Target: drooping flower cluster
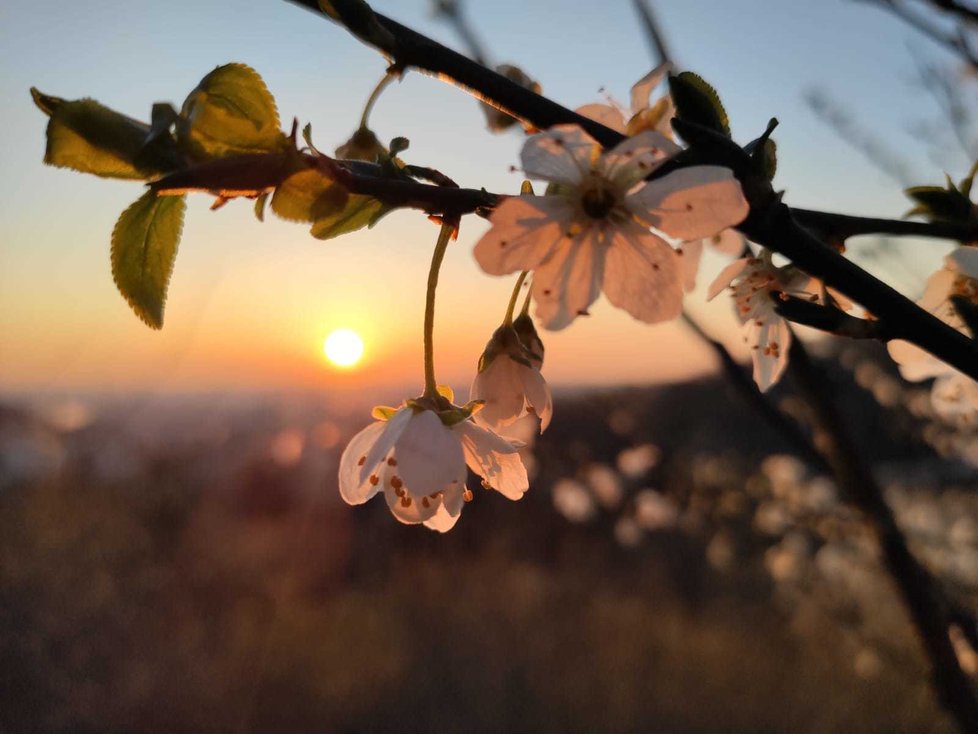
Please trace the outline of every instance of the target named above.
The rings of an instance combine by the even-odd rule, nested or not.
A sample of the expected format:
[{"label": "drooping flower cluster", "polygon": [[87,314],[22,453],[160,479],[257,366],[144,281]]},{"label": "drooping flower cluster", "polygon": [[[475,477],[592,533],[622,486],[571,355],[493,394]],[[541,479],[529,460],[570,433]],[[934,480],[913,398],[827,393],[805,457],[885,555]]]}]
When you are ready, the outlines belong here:
[{"label": "drooping flower cluster", "polygon": [[680,148],[659,133],[647,131],[627,139],[607,152],[578,127],[561,125],[527,139],[520,156],[526,176],[551,182],[553,195],[511,197],[498,206],[491,217],[492,227],[476,245],[474,254],[482,269],[498,276],[527,269],[533,271],[532,294],[537,306],[536,315],[546,329],[562,329],[591,305],[602,290],[610,302],[647,324],[669,320],[680,314],[684,292],[678,252],[650,227],[683,241],[712,236],[742,221],[750,209],[731,170],[714,166],[696,166],[676,170],[656,180],[644,181],[656,167]]},{"label": "drooping flower cluster", "polygon": [[724,268],[710,286],[707,299],[712,299],[726,288],[730,288],[734,302],[736,314],[742,325],[744,339],[750,348],[753,366],[753,378],[760,390],[765,391],[778,382],[787,365],[791,334],[788,323],[775,311],[775,299],[783,294],[811,300],[819,297],[819,283],[793,266],[779,267],[773,265],[769,251],[762,251],[759,257],[740,258]]},{"label": "drooping flower cluster", "polygon": [[540,371],[543,359],[543,347],[529,317],[524,314],[510,325],[504,324],[497,329],[490,340],[480,360],[478,373],[471,387],[470,399],[484,402],[484,407],[473,416],[476,422],[504,435],[513,423],[531,413],[539,416],[541,433],[549,426],[552,415],[552,400],[551,391]]},{"label": "drooping flower cluster", "polygon": [[[891,356],[898,365],[904,378],[913,382],[936,378],[931,393],[931,399],[936,413],[949,422],[965,426],[978,425],[978,383],[911,343],[899,340],[889,342],[888,348]],[[960,331],[966,332],[965,324],[950,298],[959,296],[978,306],[978,246],[962,246],[946,257],[943,266],[930,277],[918,305]]]},{"label": "drooping flower cluster", "polygon": [[400,408],[377,408],[374,413],[378,420],[353,437],[340,458],[339,487],[343,500],[352,505],[363,504],[381,490],[394,517],[406,524],[422,524],[441,533],[451,529],[457,521],[465,501],[472,498],[472,492],[465,486],[467,467],[482,478],[484,487],[495,489],[509,499],[519,500],[528,488],[527,473],[518,454],[519,446],[474,423],[471,418],[471,408],[446,407],[422,398],[405,402]]}]

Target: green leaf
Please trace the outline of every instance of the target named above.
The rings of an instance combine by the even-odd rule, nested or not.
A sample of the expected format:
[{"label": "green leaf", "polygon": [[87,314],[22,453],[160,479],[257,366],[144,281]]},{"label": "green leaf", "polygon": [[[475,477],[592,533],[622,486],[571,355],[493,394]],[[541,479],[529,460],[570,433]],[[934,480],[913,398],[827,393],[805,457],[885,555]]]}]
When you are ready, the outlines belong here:
[{"label": "green leaf", "polygon": [[318,239],[329,239],[373,225],[392,209],[374,197],[351,194],[342,186],[315,169],[306,169],[290,176],[276,190],[271,200],[271,207],[274,213],[285,220],[312,223],[311,234]]},{"label": "green leaf", "polygon": [[341,210],[332,214],[316,219],[311,228],[311,233],[315,238],[325,240],[356,231],[364,227],[371,227],[393,209],[376,198],[363,195],[350,195],[345,207]]},{"label": "green leaf", "polygon": [[940,221],[963,222],[969,221],[974,215],[974,207],[968,198],[954,188],[950,190],[936,186],[919,186],[905,189],[905,194],[918,204],[907,214],[916,214],[932,220]]},{"label": "green leaf", "polygon": [[969,197],[972,188],[975,175],[978,173],[978,162],[977,160],[966,177],[962,179],[957,188],[964,196]]},{"label": "green leaf", "polygon": [[768,138],[751,153],[751,157],[755,164],[759,173],[769,181],[773,181],[776,174],[777,166],[777,149],[776,142],[772,139]]},{"label": "green leaf", "polygon": [[153,329],[162,329],[164,305],[181,233],[185,208],[185,197],[157,197],[153,191],[148,191],[121,214],[113,230],[111,244],[112,273],[115,283],[137,316]]},{"label": "green leaf", "polygon": [[200,157],[220,157],[242,153],[273,152],[289,146],[288,137],[281,131],[278,113],[274,99],[257,71],[243,64],[231,63],[217,68],[205,76],[184,102],[177,126],[178,139],[193,156]]},{"label": "green leaf", "polygon": [[47,142],[44,162],[49,165],[68,168],[104,177],[141,180],[150,179],[175,166],[177,162],[176,151],[171,139],[159,137],[153,146],[147,148],[147,142],[151,142],[151,127],[104,106],[92,99],[69,101],[44,94],[33,88],[31,92],[36,105],[50,117],[47,128]]},{"label": "green leaf", "polygon": [[669,77],[670,92],[679,118],[710,129],[729,138],[730,133],[728,116],[714,88],[693,72],[683,72]]},{"label": "green leaf", "polygon": [[342,211],[347,205],[350,197],[346,189],[315,169],[306,169],[288,177],[277,187],[271,201],[271,206],[274,213],[283,219],[299,222],[314,222],[319,219]]}]

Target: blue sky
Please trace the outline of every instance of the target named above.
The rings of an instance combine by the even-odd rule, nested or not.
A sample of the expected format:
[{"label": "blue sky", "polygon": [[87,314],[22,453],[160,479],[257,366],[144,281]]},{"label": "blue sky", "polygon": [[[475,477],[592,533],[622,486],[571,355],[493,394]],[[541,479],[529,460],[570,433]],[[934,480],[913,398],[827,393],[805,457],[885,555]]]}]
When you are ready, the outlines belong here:
[{"label": "blue sky", "polygon": [[[66,389],[104,385],[177,387],[199,386],[346,385],[351,376],[323,372],[316,345],[331,327],[370,324],[376,379],[396,360],[419,360],[423,282],[434,231],[422,217],[396,213],[368,232],[325,243],[314,240],[299,226],[275,221],[255,222],[246,203],[236,202],[212,214],[204,197],[191,202],[171,288],[164,332],[150,332],[132,316],[111,282],[107,243],[116,216],[141,193],[138,184],[107,181],[42,166],[44,118],[30,101],[29,86],[66,98],[90,96],[126,114],[144,118],[158,99],[179,103],[205,73],[218,64],[240,60],[258,69],[275,95],[284,121],[311,122],[318,147],[331,150],[354,130],[363,101],[385,68],[382,58],[333,25],[287,2],[268,0],[135,3],[118,0],[48,4],[9,0],[0,7],[0,93],[6,102],[0,112],[0,195],[0,389]],[[924,58],[952,60],[883,12],[853,0],[663,0],[654,5],[679,63],[717,86],[730,114],[735,137],[744,143],[761,132],[771,116],[777,117],[780,167],[776,184],[792,205],[895,217],[908,207],[898,188],[816,118],[802,100],[805,89],[823,88],[914,165],[924,183],[939,182],[943,173],[910,132],[911,123],[938,114],[928,95],[915,85],[911,46]],[[545,93],[571,107],[598,100],[602,88],[626,103],[629,86],[652,66],[631,2],[469,1],[467,11],[495,61],[519,63],[542,83]],[[384,94],[372,120],[381,137],[408,136],[408,160],[440,168],[463,184],[507,192],[520,184],[508,166],[518,162],[519,136],[486,134],[478,108],[464,93],[429,77],[413,74]],[[591,319],[547,339],[556,382],[632,383],[684,377],[709,368],[709,355],[673,326],[649,328],[599,302]],[[445,371],[462,385],[505,302],[510,284],[480,275],[467,251],[486,225],[473,220],[446,262],[440,324],[451,341]],[[375,8],[455,46],[451,29],[431,17],[426,0],[375,2]],[[707,305],[695,294],[688,304],[732,345],[739,341],[723,304]],[[927,243],[921,266],[933,265],[949,247]],[[944,162],[959,177],[968,164],[961,158]],[[709,261],[701,285],[720,261]]]}]

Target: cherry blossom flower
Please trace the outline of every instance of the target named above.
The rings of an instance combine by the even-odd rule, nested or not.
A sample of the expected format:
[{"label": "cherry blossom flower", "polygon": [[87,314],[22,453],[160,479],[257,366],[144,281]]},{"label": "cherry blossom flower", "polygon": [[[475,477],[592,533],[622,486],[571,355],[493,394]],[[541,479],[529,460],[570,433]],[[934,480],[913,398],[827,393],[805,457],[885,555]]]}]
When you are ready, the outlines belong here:
[{"label": "cherry blossom flower", "polygon": [[[931,394],[931,400],[937,414],[949,422],[965,426],[978,424],[978,383],[915,345],[900,339],[888,343],[888,349],[904,378],[911,381],[920,381],[936,377]],[[961,246],[945,258],[944,266],[930,277],[918,305],[960,331],[967,333],[963,320],[950,300],[952,296],[962,296],[978,306],[978,246]]]},{"label": "cherry blossom flower", "polygon": [[760,390],[765,391],[778,382],[787,364],[791,333],[787,322],[775,310],[775,298],[782,294],[809,299],[817,299],[819,291],[818,282],[790,265],[782,268],[774,266],[769,251],[762,251],[761,256],[738,259],[721,271],[710,287],[707,300],[712,299],[728,286],[732,291],[737,316],[742,324],[744,338],[750,347],[753,366],[753,378]]},{"label": "cherry blossom flower", "polygon": [[609,100],[607,104],[596,103],[583,106],[577,109],[577,113],[594,120],[621,133],[631,136],[647,131],[655,131],[671,138],[671,119],[675,113],[675,108],[668,94],[651,103],[651,92],[660,84],[668,70],[668,64],[663,64],[651,71],[633,85],[630,91],[630,110],[626,110],[620,105]]},{"label": "cherry blossom flower", "polygon": [[647,324],[667,321],[681,313],[683,292],[678,254],[663,238],[649,230],[651,226],[674,238],[688,240],[710,236],[742,221],[750,209],[731,170],[714,166],[686,167],[644,184],[642,179],[679,147],[657,132],[643,132],[604,153],[596,142],[576,126],[558,126],[528,139],[521,154],[525,175],[553,183],[554,195],[509,197],[497,207],[490,219],[492,227],[475,246],[474,254],[483,271],[496,275],[533,270],[532,295],[537,305],[536,315],[546,329],[564,329],[578,315],[585,314],[602,290],[610,302]]},{"label": "cherry blossom flower", "polygon": [[[579,107],[576,112],[624,134],[631,136],[650,130],[672,138],[671,119],[675,113],[675,108],[668,93],[651,104],[651,93],[660,83],[668,70],[668,64],[663,64],[649,72],[631,88],[630,113],[613,101],[606,104],[595,103]],[[704,240],[724,255],[738,256],[743,253],[745,242],[743,235],[733,229],[726,229],[705,239],[697,239],[684,242],[679,250],[683,285],[685,292],[694,291]]]},{"label": "cherry blossom flower", "polygon": [[740,257],[744,252],[747,239],[735,229],[729,228],[719,233],[707,238],[683,242],[680,248],[684,290],[688,293],[695,289],[699,267],[705,243],[709,244],[714,250],[724,255]]},{"label": "cherry blossom flower", "polygon": [[486,347],[479,363],[479,371],[473,382],[470,393],[470,400],[484,401],[484,407],[473,416],[476,423],[488,427],[497,433],[506,434],[506,428],[528,414],[536,414],[540,419],[540,433],[544,431],[550,422],[552,414],[552,398],[550,389],[540,371],[542,356],[531,351],[521,340],[514,326],[505,324],[496,330]]},{"label": "cherry blossom flower", "polygon": [[495,489],[509,499],[519,500],[528,488],[527,474],[518,454],[519,446],[474,423],[464,410],[454,407],[443,411],[422,407],[422,399],[408,401],[398,409],[378,408],[373,413],[378,420],[355,435],[342,454],[339,470],[339,489],[344,500],[351,505],[363,504],[381,490],[394,517],[404,524],[421,524],[444,533],[455,525],[465,501],[472,498],[472,492],[465,486],[466,466],[483,478],[484,487]]}]

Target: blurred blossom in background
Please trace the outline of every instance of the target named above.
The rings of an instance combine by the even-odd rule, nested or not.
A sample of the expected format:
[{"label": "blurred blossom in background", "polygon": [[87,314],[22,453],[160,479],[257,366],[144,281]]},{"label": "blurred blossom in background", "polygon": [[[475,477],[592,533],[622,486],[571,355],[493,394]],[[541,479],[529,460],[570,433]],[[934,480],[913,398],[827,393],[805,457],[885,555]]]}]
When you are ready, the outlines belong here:
[{"label": "blurred blossom in background", "polygon": [[[347,139],[384,61],[338,29],[284,3],[75,4],[54,10],[15,0],[0,11],[4,137],[0,158],[7,182],[0,208],[0,732],[533,731],[951,732],[933,696],[918,644],[862,519],[719,376],[708,350],[676,324],[649,329],[598,301],[590,317],[547,339],[546,377],[554,386],[554,421],[541,437],[532,415],[508,427],[521,441],[532,488],[518,504],[481,489],[447,536],[393,523],[383,503],[348,508],[335,486],[339,457],[374,407],[420,391],[420,306],[432,228],[423,218],[396,214],[346,240],[324,243],[283,222],[255,223],[247,205],[209,213],[203,201],[192,202],[163,332],[151,333],[134,319],[110,282],[107,251],[113,220],[137,189],[41,167],[44,120],[29,102],[28,86],[71,98],[89,95],[137,117],[156,99],[180,99],[207,70],[235,58],[257,67],[279,99],[282,117],[311,121],[324,150]],[[898,216],[907,206],[898,186],[815,115],[805,99],[816,87],[895,142],[922,182],[941,179],[934,162],[963,175],[961,156],[906,145],[907,127],[922,114],[903,25],[859,2],[657,3],[679,57],[721,89],[738,139],[752,139],[777,114],[780,172],[791,204],[872,215]],[[956,603],[974,612],[978,595],[978,428],[947,423],[934,409],[928,384],[906,384],[878,344],[813,343],[862,455],[881,482],[911,545]],[[571,106],[600,99],[598,88],[624,90],[652,66],[629,3],[506,2],[467,8],[497,58],[518,63],[555,98]],[[384,138],[409,135],[411,161],[435,165],[466,185],[517,191],[519,133],[489,137],[478,104],[433,80],[412,74],[384,95],[372,118]],[[480,276],[469,252],[485,226],[475,222],[449,252],[439,293],[438,359],[455,390],[468,385],[513,284]],[[883,272],[880,243],[853,244],[853,256],[915,297],[948,248],[917,242],[901,250],[902,266]],[[337,370],[322,361],[323,337],[339,327],[356,329],[367,349],[357,369]],[[689,296],[697,315],[736,351],[741,341],[728,304]],[[455,40],[420,1],[375,6],[438,38]],[[788,385],[777,385],[770,398],[807,426],[808,416]],[[965,671],[978,672],[976,652],[958,629],[953,642]],[[705,254],[704,268],[723,264],[718,254]]]}]

